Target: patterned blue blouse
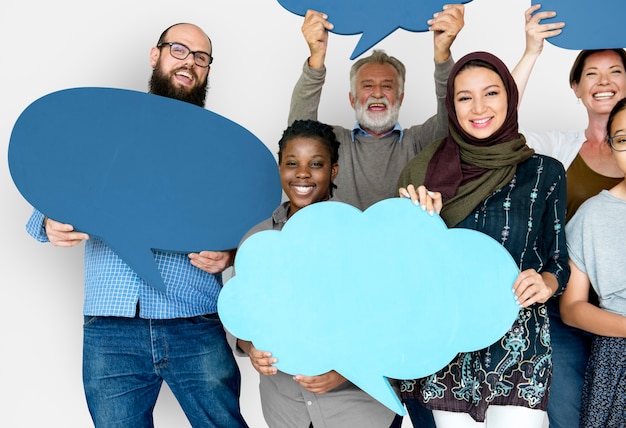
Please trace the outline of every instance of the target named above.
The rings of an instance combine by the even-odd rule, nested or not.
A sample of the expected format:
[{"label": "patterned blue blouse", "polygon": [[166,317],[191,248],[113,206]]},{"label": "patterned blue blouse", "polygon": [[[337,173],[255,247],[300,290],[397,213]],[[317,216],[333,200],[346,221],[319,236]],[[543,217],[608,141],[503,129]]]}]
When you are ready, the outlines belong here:
[{"label": "patterned blue blouse", "polygon": [[[476,421],[483,422],[488,405],[511,405],[546,410],[552,366],[549,325],[545,304],[535,304],[528,308],[522,308],[512,327],[499,341],[482,350],[458,354],[447,367],[424,379],[403,381],[400,388],[404,399],[419,399],[429,409],[469,413]],[[568,257],[565,241],[564,227],[566,204],[566,185],[564,167],[553,158],[535,155],[518,166],[515,176],[509,184],[486,198],[458,227],[480,231],[499,241],[511,254],[521,270],[534,269],[539,272],[550,272],[556,276],[559,286],[557,294],[562,294],[569,277]],[[477,308],[477,316],[483,311],[489,308]]]}]

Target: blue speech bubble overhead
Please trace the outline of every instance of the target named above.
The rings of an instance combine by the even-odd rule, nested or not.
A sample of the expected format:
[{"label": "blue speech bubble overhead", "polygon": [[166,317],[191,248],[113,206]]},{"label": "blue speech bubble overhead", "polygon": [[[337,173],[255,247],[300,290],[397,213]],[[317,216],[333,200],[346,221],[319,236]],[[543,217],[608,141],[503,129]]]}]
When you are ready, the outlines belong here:
[{"label": "blue speech bubble overhead", "polygon": [[24,198],[45,215],[103,240],[136,272],[153,287],[165,292],[165,286],[154,260],[152,249],[185,253],[205,250],[223,250],[235,248],[248,229],[269,215],[280,202],[281,191],[276,162],[272,154],[258,138],[241,126],[215,113],[188,103],[151,94],[112,88],[75,88],[52,93],[37,100],[24,110],[14,126],[9,146],[9,167],[14,182]]},{"label": "blue speech bubble overhead", "polygon": [[547,39],[552,44],[565,49],[578,50],[609,49],[626,47],[626,33],[623,26],[623,20],[626,15],[626,2],[622,0],[595,0],[591,2],[587,0],[533,0],[532,4],[542,4],[541,11],[555,11],[558,16],[545,20],[541,23],[558,22],[564,22],[565,26],[561,34]]},{"label": "blue speech bubble overhead", "polygon": [[[402,29],[414,32],[421,32],[428,31],[427,21],[432,18],[433,14],[442,10],[444,5],[449,4],[449,1],[439,0],[361,0],[357,2],[350,0],[278,0],[279,4],[289,11],[297,15],[305,16],[306,11],[310,9],[325,13],[329,21],[335,26],[332,32],[342,35],[348,35],[363,34],[349,59],[354,59],[361,55],[397,29]],[[468,3],[473,0],[462,0],[456,3]]]},{"label": "blue speech bubble overhead", "polygon": [[[520,270],[504,247],[485,234],[467,229],[448,229],[438,215],[432,217],[405,199],[396,198],[381,201],[363,212],[349,205],[337,202],[320,202],[299,210],[280,231],[265,231],[252,235],[240,246],[235,263],[236,275],[225,284],[218,301],[218,310],[225,327],[238,338],[253,341],[257,349],[271,352],[278,359],[277,368],[289,374],[317,375],[334,369],[397,414],[404,414],[404,409],[386,378],[411,379],[427,376],[444,367],[459,352],[485,348],[500,339],[512,325],[519,312],[511,287]],[[490,308],[476,316],[476,308]]]}]

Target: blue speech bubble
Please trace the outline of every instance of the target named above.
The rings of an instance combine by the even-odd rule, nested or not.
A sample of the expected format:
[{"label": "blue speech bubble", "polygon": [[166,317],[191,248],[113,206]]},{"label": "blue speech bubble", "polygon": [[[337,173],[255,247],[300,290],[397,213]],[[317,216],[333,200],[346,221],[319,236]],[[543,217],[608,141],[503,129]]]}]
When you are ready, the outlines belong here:
[{"label": "blue speech bubble", "polygon": [[[441,0],[361,0],[357,2],[350,0],[278,0],[279,4],[289,11],[297,15],[305,16],[307,10],[310,9],[325,13],[334,26],[333,33],[344,35],[363,34],[349,59],[354,59],[361,55],[397,29],[402,29],[414,32],[421,32],[428,31],[427,21],[432,18],[433,14],[442,10],[449,1]],[[467,3],[473,0],[462,0],[456,3]]]},{"label": "blue speech bubble", "polygon": [[270,215],[282,197],[276,163],[272,154],[262,142],[243,127],[219,115],[194,105],[173,99],[139,92],[108,88],[76,88],[52,93],[37,100],[24,110],[13,127],[8,154],[10,171],[14,182],[25,199],[50,218],[74,225],[76,229],[102,239],[135,271],[153,287],[165,292],[165,286],[154,260],[152,249],[185,253],[205,250],[223,250],[235,248],[248,229]]},{"label": "blue speech bubble", "polygon": [[609,49],[626,47],[626,33],[623,28],[622,22],[626,12],[626,3],[622,0],[596,0],[592,2],[588,0],[533,0],[532,4],[540,3],[543,11],[555,11],[558,16],[545,20],[541,23],[558,22],[564,22],[565,26],[561,34],[547,39],[552,44],[562,48],[576,50]]},{"label": "blue speech bubble", "polygon": [[[431,217],[406,199],[395,198],[381,201],[363,212],[349,205],[337,202],[320,202],[300,210],[287,222],[282,231],[265,231],[252,235],[239,248],[235,264],[237,275],[225,284],[218,301],[218,310],[225,327],[237,337],[253,341],[257,349],[270,351],[278,359],[277,368],[289,374],[318,375],[334,369],[380,402],[399,414],[404,414],[404,409],[386,378],[409,379],[427,376],[444,367],[459,352],[485,348],[500,339],[512,325],[519,312],[511,287],[520,270],[504,247],[485,234],[467,229],[448,229],[438,216]],[[476,308],[489,307],[477,317]]]}]

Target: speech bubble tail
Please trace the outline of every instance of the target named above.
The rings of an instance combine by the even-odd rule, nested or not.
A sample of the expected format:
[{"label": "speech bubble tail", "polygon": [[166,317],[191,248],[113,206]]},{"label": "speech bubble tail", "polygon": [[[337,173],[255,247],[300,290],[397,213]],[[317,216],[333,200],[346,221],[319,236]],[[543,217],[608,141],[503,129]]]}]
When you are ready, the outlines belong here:
[{"label": "speech bubble tail", "polygon": [[349,375],[342,371],[340,373],[358,387],[395,413],[402,416],[406,415],[406,411],[397,394],[386,377],[382,376],[378,377],[374,376],[374,377],[362,374],[360,375]]},{"label": "speech bubble tail", "polygon": [[[154,255],[150,248],[147,249],[144,247],[139,248],[126,246],[124,249],[129,251],[121,251],[114,245],[105,240],[112,250],[122,258],[126,264],[149,285],[159,291],[166,292],[167,288],[155,261]],[[115,240],[111,240],[111,242],[116,242]]]},{"label": "speech bubble tail", "polygon": [[[160,272],[157,267],[152,251],[148,250],[148,252],[137,253],[140,254],[145,254],[145,257],[141,257],[146,261],[141,262],[141,271],[137,271],[138,275],[151,286],[157,290],[165,293],[167,289]],[[135,266],[137,261],[133,260],[132,265]],[[134,260],[140,257],[138,257],[133,256]]]},{"label": "speech bubble tail", "polygon": [[360,56],[394,31],[399,28],[397,26],[389,30],[381,32],[377,31],[374,35],[372,32],[362,33],[358,43],[352,53],[350,59],[353,60]]}]

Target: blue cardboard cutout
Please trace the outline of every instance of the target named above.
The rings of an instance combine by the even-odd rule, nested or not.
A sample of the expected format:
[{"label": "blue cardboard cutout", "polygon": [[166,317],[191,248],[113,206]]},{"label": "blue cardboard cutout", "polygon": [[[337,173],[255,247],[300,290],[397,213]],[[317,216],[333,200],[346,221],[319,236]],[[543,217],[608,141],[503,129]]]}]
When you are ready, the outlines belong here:
[{"label": "blue cardboard cutout", "polygon": [[318,375],[334,369],[362,389],[398,414],[404,414],[404,409],[386,378],[409,379],[427,376],[444,367],[458,352],[482,349],[497,341],[508,331],[520,311],[511,288],[519,270],[509,253],[491,237],[473,230],[447,228],[439,216],[430,216],[406,199],[395,198],[382,201],[363,211],[339,202],[320,202],[299,210],[287,223],[282,231],[265,231],[252,235],[241,245],[236,258],[236,276],[225,285],[218,300],[219,314],[226,328],[237,337],[253,341],[257,349],[269,351],[278,359],[277,368],[289,374]]},{"label": "blue cardboard cutout", "polygon": [[[277,0],[283,7],[296,15],[305,16],[307,10],[310,9],[325,13],[330,21],[334,26],[333,33],[344,35],[363,34],[349,59],[354,59],[361,55],[397,29],[402,29],[415,32],[429,31],[427,21],[432,18],[433,14],[442,10],[443,6],[451,2],[440,0],[361,0],[357,2],[350,0]],[[467,3],[473,0],[461,0],[456,3]]]},{"label": "blue cardboard cutout", "polygon": [[282,197],[276,163],[272,154],[260,140],[240,125],[198,106],[168,98],[139,92],[108,88],[76,88],[52,93],[34,101],[19,117],[12,131],[8,156],[11,175],[18,189],[27,201],[50,218],[74,225],[76,229],[102,239],[136,272],[153,287],[165,292],[165,286],[154,260],[152,249],[184,253],[206,250],[223,250],[235,248],[247,230],[271,214]]},{"label": "blue cardboard cutout", "polygon": [[555,11],[558,16],[545,20],[541,23],[556,22],[565,22],[565,27],[560,35],[547,39],[552,44],[559,47],[572,50],[626,48],[626,33],[623,28],[622,22],[626,12],[626,2],[622,0],[596,0],[592,2],[588,0],[533,0],[532,4],[542,4],[541,11]]}]

